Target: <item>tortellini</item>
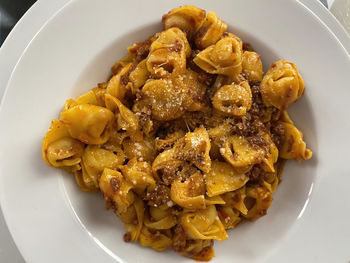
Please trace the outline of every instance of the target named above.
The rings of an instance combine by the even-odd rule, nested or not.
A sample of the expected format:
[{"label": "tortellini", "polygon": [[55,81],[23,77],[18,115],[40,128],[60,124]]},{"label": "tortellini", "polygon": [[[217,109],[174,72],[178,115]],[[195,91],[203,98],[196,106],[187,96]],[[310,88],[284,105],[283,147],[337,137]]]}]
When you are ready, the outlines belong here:
[{"label": "tortellini", "polygon": [[173,27],[179,28],[186,33],[188,38],[191,39],[196,32],[200,27],[204,21],[206,12],[203,10],[193,6],[184,6],[177,8],[173,9],[167,14],[162,16],[162,20],[163,28],[166,29]]},{"label": "tortellini", "polygon": [[112,76],[75,99],[68,99],[63,106],[59,120],[53,120],[42,144],[42,158],[49,165],[73,174],[80,189],[86,192],[102,194],[107,209],[111,209],[124,225],[126,232],[123,238],[125,242],[138,242],[159,252],[171,248],[181,255],[200,261],[209,261],[214,255],[214,240],[222,241],[228,238],[227,230],[236,228],[241,222],[252,221],[266,214],[281,179],[283,168],[287,159],[306,160],[312,158],[312,151],[306,147],[302,132],[296,128],[286,109],[304,93],[304,82],[294,64],[283,60],[275,62],[264,76],[261,56],[233,33],[226,31],[229,26],[214,12],[207,12],[196,7],[187,5],[173,9],[162,17],[163,31],[154,34],[144,41],[133,44],[127,48],[127,54],[111,67]]},{"label": "tortellini", "polygon": [[292,63],[288,62],[285,60],[279,60],[271,65],[270,69],[267,72],[263,78],[260,86],[262,99],[267,106],[271,105],[281,110],[287,109],[290,105],[301,97],[304,91],[304,82],[298,71],[296,66]]},{"label": "tortellini", "polygon": [[216,13],[214,12],[208,12],[205,20],[201,27],[196,34],[195,39],[195,43],[198,49],[204,49],[210,46],[215,44],[221,37],[224,32],[225,32],[227,28],[227,24],[219,19]]},{"label": "tortellini", "polygon": [[280,157],[286,159],[294,159],[298,161],[304,159],[306,160],[311,158],[312,157],[312,153],[308,148],[307,150],[306,145],[303,139],[303,135],[293,124],[284,122],[280,122],[284,127],[285,133],[285,137],[280,152]]},{"label": "tortellini", "polygon": [[205,175],[206,186],[207,188],[208,196],[213,196],[220,195],[227,192],[233,191],[240,188],[245,185],[249,178],[244,174],[240,174],[235,171],[231,165],[225,162],[213,161],[212,163],[210,172]]},{"label": "tortellini", "polygon": [[208,47],[199,53],[197,55],[193,60],[200,68],[209,73],[214,74],[220,74],[230,76],[236,76],[242,72],[242,57],[243,53],[241,40],[230,35],[225,37],[220,40],[214,45]]},{"label": "tortellini", "polygon": [[101,175],[105,168],[115,169],[124,162],[124,156],[120,154],[116,154],[112,152],[102,148],[96,145],[88,145],[85,149],[82,158],[82,173],[83,181],[88,185],[93,186],[98,190],[98,182]]},{"label": "tortellini", "polygon": [[198,210],[195,212],[188,212],[183,214],[180,219],[181,224],[187,233],[188,236],[193,239],[215,239],[219,241],[227,240],[228,236],[221,221],[219,219],[215,206],[211,205],[206,208],[207,209]]},{"label": "tortellini", "polygon": [[213,100],[212,98],[213,107],[222,113],[229,116],[241,116],[246,114],[251,107],[252,101],[252,96],[250,88],[248,82],[244,82],[239,85],[235,84],[225,85],[218,89],[214,95]]},{"label": "tortellini", "polygon": [[188,178],[185,182],[181,182],[181,180],[177,180],[172,183],[171,188],[171,199],[177,204],[182,207],[190,209],[202,209],[206,207],[205,196],[204,197],[205,190],[205,186],[203,178],[200,173],[196,173]]},{"label": "tortellini", "polygon": [[112,126],[114,119],[114,114],[109,110],[103,107],[87,104],[81,104],[73,107],[61,113],[60,119],[64,124],[66,126],[71,137],[79,140],[84,143],[89,144],[102,144],[106,142],[109,138],[111,131]]},{"label": "tortellini", "polygon": [[242,64],[243,73],[245,73],[248,80],[251,81],[261,81],[263,77],[263,67],[262,62],[259,55],[255,52],[251,51],[246,51],[243,53]]},{"label": "tortellini", "polygon": [[128,90],[127,86],[129,82],[128,81],[128,75],[132,69],[133,65],[132,63],[129,63],[124,66],[121,69],[116,75],[112,76],[112,77],[108,82],[106,89],[107,94],[109,94],[121,100],[123,100],[125,95]]},{"label": "tortellini", "polygon": [[147,70],[154,76],[159,78],[164,77],[174,77],[180,75],[184,73],[186,69],[186,57],[190,55],[191,49],[184,33],[180,29],[176,28],[172,28],[160,33],[158,37],[152,44],[150,48],[150,53],[148,57],[146,62]]},{"label": "tortellini", "polygon": [[45,137],[43,143],[42,152],[42,156],[45,162],[49,165],[55,167],[62,167],[71,168],[77,165],[81,162],[81,157],[84,150],[84,144],[81,142],[70,137],[68,130],[62,121],[57,120],[53,120],[51,124],[50,128]]},{"label": "tortellini", "polygon": [[157,80],[151,80],[147,82],[144,86],[142,90],[144,94],[146,103],[151,106],[152,116],[155,120],[162,121],[172,120],[178,118],[183,115],[187,107],[186,102],[186,98],[188,93],[188,89],[184,86],[176,86],[176,80],[162,79]]}]

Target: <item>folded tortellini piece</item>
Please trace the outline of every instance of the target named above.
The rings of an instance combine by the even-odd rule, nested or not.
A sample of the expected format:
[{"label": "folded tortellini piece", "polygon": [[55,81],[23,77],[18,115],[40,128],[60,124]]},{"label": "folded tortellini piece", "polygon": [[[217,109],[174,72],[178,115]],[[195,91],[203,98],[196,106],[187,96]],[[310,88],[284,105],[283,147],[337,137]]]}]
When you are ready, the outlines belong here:
[{"label": "folded tortellini piece", "polygon": [[244,51],[242,61],[242,68],[243,72],[246,76],[249,81],[261,81],[263,77],[263,67],[262,62],[258,53],[251,51]]},{"label": "folded tortellini piece", "polygon": [[218,89],[214,95],[213,100],[212,98],[213,107],[223,114],[229,116],[243,116],[248,112],[251,107],[252,103],[252,96],[251,92],[250,87],[247,81],[237,84],[225,85]]},{"label": "folded tortellini piece", "polygon": [[140,243],[142,246],[151,247],[157,251],[160,252],[166,249],[172,245],[172,240],[170,234],[169,236],[159,231],[153,231],[147,227],[145,226],[144,226],[141,231],[140,238]]},{"label": "folded tortellini piece", "polygon": [[248,210],[245,204],[246,192],[246,186],[243,186],[243,187],[234,191],[223,194],[222,197],[225,202],[225,206],[233,208],[241,213],[241,214],[246,215],[248,212]]},{"label": "folded tortellini piece", "polygon": [[244,186],[249,179],[248,175],[237,173],[231,165],[225,162],[216,161],[212,161],[211,168],[210,172],[205,174],[205,178],[207,193],[209,197],[220,195],[224,193],[236,190]]},{"label": "folded tortellini piece", "polygon": [[[126,212],[120,212],[122,211],[118,209],[117,208],[116,213],[123,222],[127,232],[124,236],[124,240],[127,241],[131,241],[135,242],[139,240],[142,228],[143,228],[144,221],[144,217],[145,209],[143,199],[142,201],[140,197],[136,196],[132,204],[132,205],[127,208]],[[125,217],[128,215],[128,211],[132,211],[130,216],[126,222]]]},{"label": "folded tortellini piece", "polygon": [[296,65],[283,59],[272,64],[271,66],[263,78],[260,87],[261,95],[264,102],[267,106],[273,106],[281,110],[287,109],[290,105],[301,97],[304,91],[304,82],[298,71]]},{"label": "folded tortellini piece", "polygon": [[120,168],[123,174],[127,181],[133,184],[133,188],[135,189],[137,193],[142,194],[147,187],[151,188],[149,189],[154,189],[156,185],[156,183],[153,177],[152,172],[151,166],[148,162],[138,161],[137,162],[136,158],[130,160],[127,164],[121,167]]},{"label": "folded tortellini piece", "polygon": [[171,28],[163,32],[159,33],[158,37],[152,44],[150,48],[150,52],[146,62],[146,66],[148,71],[154,76],[158,78],[165,77],[174,77],[180,75],[184,73],[186,69],[186,58],[191,54],[191,49],[185,34],[181,30],[177,28]]},{"label": "folded tortellini piece", "polygon": [[219,217],[225,228],[226,229],[232,229],[236,227],[242,220],[238,211],[231,207],[225,206],[220,206],[218,209],[218,213]]},{"label": "folded tortellini piece", "polygon": [[194,212],[186,212],[180,216],[180,222],[189,237],[193,239],[214,239],[220,241],[227,240],[228,236],[223,225],[218,216],[215,206],[211,205],[206,208],[207,209],[198,210]]},{"label": "folded tortellini piece", "polygon": [[99,106],[105,106],[104,101],[104,95],[106,91],[106,89],[101,83],[101,87],[97,87],[79,96],[75,101],[71,99],[67,100],[64,106],[63,111],[67,110],[75,106],[83,104],[89,104]]},{"label": "folded tortellini piece", "polygon": [[248,209],[248,213],[244,216],[248,219],[256,219],[262,216],[266,215],[267,210],[270,206],[273,199],[271,192],[266,188],[258,185],[251,185],[253,186],[248,186],[246,189],[247,197],[245,201],[246,205]]},{"label": "folded tortellini piece", "polygon": [[128,108],[118,99],[106,93],[105,97],[105,101],[107,109],[109,109],[113,112],[115,113],[116,119],[117,130],[119,130],[126,131],[127,135],[131,137],[132,139],[137,140],[141,140],[142,138],[142,134],[141,134],[139,125],[138,120],[135,114]]},{"label": "folded tortellini piece", "polygon": [[234,77],[242,72],[242,57],[243,53],[242,46],[242,41],[237,37],[232,34],[224,37],[215,44],[208,47],[199,53],[197,55],[193,60],[195,64],[205,71],[212,74],[220,74]]},{"label": "folded tortellini piece", "polygon": [[150,74],[147,68],[146,62],[148,61],[145,59],[143,60],[137,64],[136,68],[130,73],[129,78],[130,82],[133,84],[131,88],[132,94],[136,94],[139,89],[143,86],[149,77]]},{"label": "folded tortellini piece", "polygon": [[71,138],[67,128],[62,121],[58,120],[53,120],[49,129],[44,139],[42,147],[42,157],[45,162],[49,165],[55,167],[60,167],[71,170],[72,169],[79,169],[79,166],[84,149],[84,144],[76,139]]},{"label": "folded tortellini piece", "polygon": [[177,224],[177,219],[173,212],[171,208],[161,209],[163,208],[157,207],[150,207],[149,210],[149,215],[146,215],[145,220],[145,226],[150,229],[161,230],[171,229],[173,227]]},{"label": "folded tortellini piece", "polygon": [[183,227],[179,224],[174,228],[173,242],[172,246],[175,251],[180,254],[184,256],[189,257],[195,260],[202,261],[209,261],[213,256],[214,258],[213,240],[209,239],[189,239]]},{"label": "folded tortellini piece", "polygon": [[210,46],[215,44],[221,37],[224,32],[225,32],[227,28],[227,24],[218,18],[217,14],[214,12],[208,12],[205,20],[201,27],[198,31],[195,36],[195,43],[197,48],[200,49],[204,49]]},{"label": "folded tortellini piece", "polygon": [[205,194],[205,186],[203,177],[199,172],[192,175],[186,180],[182,183],[181,180],[176,180],[172,183],[171,188],[171,198],[175,203],[184,208],[193,209],[204,209],[206,206],[206,202],[204,194]]},{"label": "folded tortellini piece", "polygon": [[151,138],[144,138],[143,140],[139,141],[135,141],[129,138],[123,140],[122,144],[124,152],[129,160],[136,158],[139,161],[144,161],[153,162],[156,156],[155,146],[153,140],[152,136]]},{"label": "folded tortellini piece", "polygon": [[125,95],[130,88],[128,85],[129,81],[128,76],[133,67],[133,63],[125,63],[127,64],[123,65],[116,75],[112,76],[112,77],[108,82],[106,89],[106,93],[111,95],[121,100],[123,100],[125,96]]},{"label": "folded tortellini piece", "polygon": [[151,112],[152,116],[155,120],[162,121],[172,120],[178,118],[183,115],[190,102],[188,98],[188,89],[184,86],[180,82],[178,86],[176,80],[166,79],[161,79],[157,80],[150,80],[144,85],[142,90],[144,94],[145,103],[151,106]]},{"label": "folded tortellini piece", "polygon": [[91,188],[95,187],[97,191],[99,185],[99,179],[101,175],[105,168],[115,169],[124,162],[124,155],[120,154],[116,154],[111,151],[104,149],[97,145],[88,145],[85,149],[82,158],[82,177],[85,184],[90,186]]},{"label": "folded tortellini piece", "polygon": [[280,157],[286,159],[295,159],[296,161],[307,160],[311,158],[312,156],[312,151],[306,148],[306,144],[303,140],[303,136],[302,132],[295,127],[292,123],[281,122],[284,128],[285,134],[284,133],[284,138],[281,149],[280,150]]},{"label": "folded tortellini piece", "polygon": [[260,147],[254,147],[248,142],[246,138],[242,137],[243,136],[232,135],[225,141],[223,147],[219,149],[221,154],[225,159],[225,160],[233,166],[237,171],[242,172],[247,172],[254,164],[261,163],[266,153],[264,149]]},{"label": "folded tortellini piece", "polygon": [[177,152],[177,159],[188,161],[195,165],[198,168],[204,172],[209,172],[211,165],[211,160],[209,154],[211,145],[210,140],[208,133],[204,127],[200,127],[191,132],[186,133],[186,135],[175,144],[174,148]]},{"label": "folded tortellini piece", "polygon": [[133,185],[124,179],[123,175],[118,171],[107,168],[105,168],[103,172],[99,181],[99,187],[106,201],[108,207],[108,203],[112,203],[112,205],[115,209],[118,214],[125,213],[130,205],[135,201],[135,195],[131,190],[133,187]]},{"label": "folded tortellini piece", "polygon": [[186,109],[188,111],[204,111],[208,108],[207,101],[208,103],[206,96],[207,86],[199,82],[198,77],[199,79],[199,77],[198,73],[188,68],[182,77],[182,80],[184,85],[188,91],[188,97],[187,95],[186,105],[188,105]]},{"label": "folded tortellini piece", "polygon": [[109,110],[103,107],[87,104],[81,104],[73,107],[65,111],[61,112],[60,119],[64,124],[67,128],[70,136],[83,142],[87,144],[101,144],[105,143],[109,139],[113,122],[114,122],[114,114]]},{"label": "folded tortellini piece", "polygon": [[197,31],[201,26],[205,19],[206,12],[199,8],[192,6],[186,5],[181,7],[172,9],[168,14],[163,15],[162,20],[163,27],[165,30],[174,27],[180,28],[181,30],[185,32],[188,38],[191,39]]}]

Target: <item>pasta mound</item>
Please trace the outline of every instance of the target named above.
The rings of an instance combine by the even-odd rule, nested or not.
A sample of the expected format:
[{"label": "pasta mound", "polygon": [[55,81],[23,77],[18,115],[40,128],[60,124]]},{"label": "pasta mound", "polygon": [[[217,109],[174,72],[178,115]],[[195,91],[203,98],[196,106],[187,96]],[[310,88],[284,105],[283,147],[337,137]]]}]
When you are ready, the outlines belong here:
[{"label": "pasta mound", "polygon": [[205,11],[193,6],[184,6],[172,10],[162,18],[164,31],[155,34],[145,41],[128,47],[128,55],[113,65],[111,78],[74,100],[67,100],[58,120],[53,120],[43,142],[42,157],[48,165],[66,170],[74,175],[77,183],[84,192],[102,192],[108,210],[112,209],[124,224],[126,229],[124,240],[151,247],[157,251],[162,251],[170,247],[180,254],[197,260],[208,261],[214,256],[213,240],[223,241],[228,238],[227,230],[235,228],[242,221],[253,220],[265,215],[273,199],[272,195],[281,181],[281,173],[286,159],[302,160],[311,158],[312,153],[306,146],[301,131],[296,128],[286,111],[291,104],[300,98],[304,91],[304,81],[293,63],[282,60],[273,63],[265,75],[259,54],[254,52],[250,44],[242,42],[240,38],[227,30],[227,24],[218,18],[216,13]]}]

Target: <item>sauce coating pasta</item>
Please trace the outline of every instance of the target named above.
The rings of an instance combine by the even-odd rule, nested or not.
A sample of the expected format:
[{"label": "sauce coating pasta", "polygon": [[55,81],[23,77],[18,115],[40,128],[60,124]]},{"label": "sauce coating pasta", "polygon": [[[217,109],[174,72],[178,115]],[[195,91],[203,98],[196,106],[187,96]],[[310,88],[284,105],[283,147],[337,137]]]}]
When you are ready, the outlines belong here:
[{"label": "sauce coating pasta", "polygon": [[310,159],[313,153],[306,145],[302,133],[294,124],[288,115],[287,108],[302,96],[305,88],[303,79],[293,63],[282,60],[276,61],[264,75],[260,56],[250,45],[231,32],[227,32],[227,24],[213,12],[208,12],[193,6],[183,6],[173,9],[162,17],[163,31],[155,34],[144,41],[128,47],[128,54],[113,65],[111,78],[77,98],[67,100],[58,119],[53,121],[43,141],[42,156],[47,165],[64,170],[74,175],[80,189],[87,192],[100,192],[105,201],[107,209],[111,209],[124,224],[126,231],[123,239],[127,242],[138,242],[159,252],[169,248],[184,256],[201,261],[209,261],[214,255],[213,240],[223,241],[228,238],[228,230],[237,227],[242,221],[251,221],[265,215],[273,199],[273,194],[280,182],[284,163],[290,158],[298,161]]}]

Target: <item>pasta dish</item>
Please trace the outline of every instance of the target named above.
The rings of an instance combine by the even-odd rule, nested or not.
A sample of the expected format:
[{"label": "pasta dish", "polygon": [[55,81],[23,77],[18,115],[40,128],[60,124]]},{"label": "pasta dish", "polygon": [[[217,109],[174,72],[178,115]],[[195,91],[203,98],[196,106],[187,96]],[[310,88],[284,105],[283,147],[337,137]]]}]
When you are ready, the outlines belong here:
[{"label": "pasta dish", "polygon": [[298,161],[310,159],[313,153],[306,147],[302,133],[294,124],[286,110],[304,94],[304,82],[295,65],[283,59],[272,64],[264,75],[260,56],[249,43],[245,43],[235,34],[227,31],[227,24],[218,18],[216,12],[208,12],[193,6],[181,6],[162,16],[163,31],[155,34],[142,42],[127,47],[127,55],[112,66],[110,78],[77,98],[67,100],[58,119],[53,120],[42,144],[42,157],[49,166],[60,168],[72,174],[81,190],[92,193],[101,192],[107,208],[111,209],[125,225],[126,232],[123,238],[127,242],[136,242],[159,251],[171,248],[178,253],[196,260],[207,261],[214,257],[213,240],[223,241],[228,238],[228,230],[237,227],[241,222],[254,220],[265,215],[272,202],[274,192],[281,181],[281,175],[285,161],[291,159]]}]

